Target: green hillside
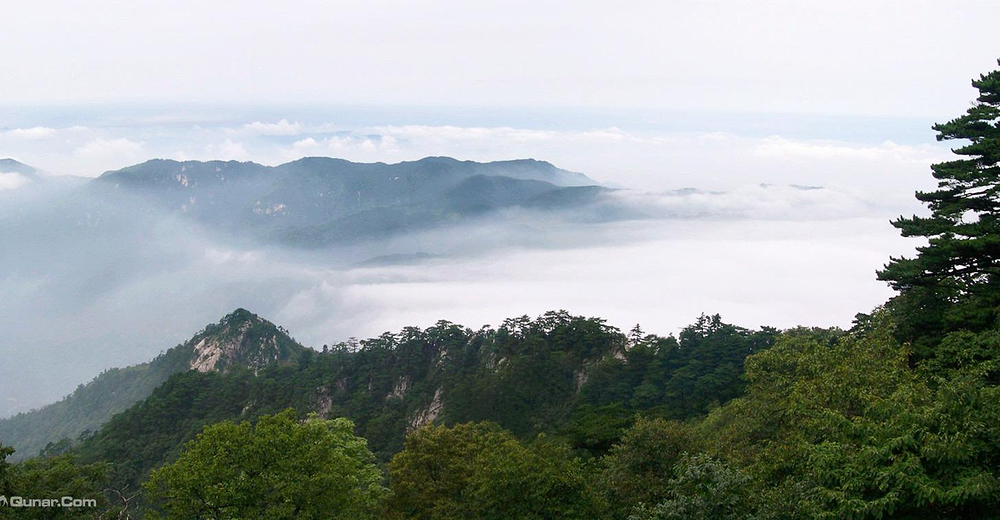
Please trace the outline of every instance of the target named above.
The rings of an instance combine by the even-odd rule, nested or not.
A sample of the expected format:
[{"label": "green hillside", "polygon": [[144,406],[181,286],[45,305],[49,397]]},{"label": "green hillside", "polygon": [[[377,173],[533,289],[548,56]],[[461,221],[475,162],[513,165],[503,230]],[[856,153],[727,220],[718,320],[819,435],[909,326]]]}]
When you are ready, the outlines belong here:
[{"label": "green hillside", "polygon": [[[87,460],[114,462],[123,484],[137,485],[151,469],[176,456],[183,442],[192,439],[203,426],[227,419],[250,419],[294,407],[303,416],[313,411],[323,417],[350,417],[377,457],[385,463],[402,448],[405,434],[429,423],[452,424],[489,420],[525,439],[544,432],[568,438],[582,454],[603,453],[638,412],[679,419],[704,415],[710,408],[741,393],[740,369],[747,354],[769,347],[777,332],[771,329],[755,332],[722,323],[718,317],[706,317],[683,331],[679,340],[652,336],[628,338],[600,321],[553,311],[537,319],[512,318],[496,329],[473,331],[445,321],[425,330],[412,328],[360,342],[356,347],[340,344],[321,352],[303,350],[291,364],[270,365],[257,372],[235,369],[226,373],[190,371],[174,375],[148,398],[114,418],[74,448]],[[616,421],[616,429],[598,439],[591,430],[607,420]]]},{"label": "green hillside", "polygon": [[235,366],[258,369],[272,362],[285,362],[304,349],[278,327],[243,309],[239,309],[208,326],[186,342],[170,349],[149,362],[133,366],[107,370],[88,383],[81,385],[71,394],[56,403],[8,418],[0,419],[0,442],[17,450],[14,460],[36,455],[50,443],[87,436],[96,431],[113,416],[148,396],[173,374],[193,369],[223,371]]}]

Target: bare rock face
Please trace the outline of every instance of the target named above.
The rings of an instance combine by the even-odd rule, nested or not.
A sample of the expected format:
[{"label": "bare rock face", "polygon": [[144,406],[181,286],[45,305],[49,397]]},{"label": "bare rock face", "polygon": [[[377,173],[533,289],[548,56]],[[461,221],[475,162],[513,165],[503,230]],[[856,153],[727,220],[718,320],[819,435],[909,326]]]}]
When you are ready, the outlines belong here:
[{"label": "bare rock face", "polygon": [[333,405],[333,397],[331,394],[329,387],[322,386],[317,389],[313,399],[313,409],[322,419],[328,419]]},{"label": "bare rock face", "polygon": [[231,367],[238,366],[246,367],[256,372],[268,364],[284,362],[304,348],[291,339],[283,329],[244,309],[238,309],[217,323],[208,327],[200,334],[191,340],[193,352],[189,364],[191,369],[203,372],[216,371],[224,371]]},{"label": "bare rock face", "polygon": [[392,397],[400,399],[404,398],[405,395],[410,385],[410,378],[407,376],[403,376],[405,377],[400,378],[393,390],[388,397]]},{"label": "bare rock face", "polygon": [[442,388],[437,388],[430,404],[426,407],[417,411],[410,419],[407,431],[412,431],[432,422],[440,416],[442,409]]}]

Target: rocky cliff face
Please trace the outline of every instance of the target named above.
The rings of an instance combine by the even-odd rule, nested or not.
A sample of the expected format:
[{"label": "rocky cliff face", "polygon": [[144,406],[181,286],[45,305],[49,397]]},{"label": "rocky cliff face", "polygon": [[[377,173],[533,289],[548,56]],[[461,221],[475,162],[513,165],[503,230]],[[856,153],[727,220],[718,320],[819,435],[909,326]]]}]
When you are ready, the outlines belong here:
[{"label": "rocky cliff face", "polygon": [[407,432],[417,429],[427,424],[433,423],[441,414],[443,406],[442,399],[442,389],[437,387],[431,402],[427,407],[420,409],[409,418]]},{"label": "rocky cliff face", "polygon": [[283,329],[244,309],[238,309],[225,317],[217,324],[208,328],[189,342],[193,351],[188,365],[190,369],[203,372],[214,371],[224,371],[230,367],[239,366],[249,368],[255,372],[269,364],[287,361],[304,348],[293,340]]}]

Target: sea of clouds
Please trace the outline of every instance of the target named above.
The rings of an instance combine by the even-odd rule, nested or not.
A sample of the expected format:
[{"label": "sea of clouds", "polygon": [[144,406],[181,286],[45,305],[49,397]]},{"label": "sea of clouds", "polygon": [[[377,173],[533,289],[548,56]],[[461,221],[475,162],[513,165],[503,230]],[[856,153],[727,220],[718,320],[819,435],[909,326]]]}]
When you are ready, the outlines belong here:
[{"label": "sea of clouds", "polygon": [[[922,211],[912,192],[933,186],[927,166],[946,157],[949,150],[931,142],[904,144],[718,131],[628,130],[614,126],[551,129],[499,125],[375,124],[355,125],[288,118],[221,120],[153,115],[0,128],[0,152],[44,171],[39,179],[0,171],[0,350],[0,417],[54,401],[106,368],[145,361],[237,307],[245,307],[289,329],[298,340],[312,347],[446,319],[472,327],[555,309],[602,317],[622,329],[640,323],[647,332],[673,334],[705,311],[744,326],[849,326],[855,313],[870,310],[892,294],[874,275],[890,256],[910,253],[916,243],[901,238],[888,222],[899,215]],[[515,208],[444,230],[429,230],[363,246],[307,251],[234,241],[181,217],[80,194],[89,177],[152,158],[250,160],[272,165],[317,154],[367,162],[398,162],[436,154],[481,161],[534,157],[586,175],[617,190],[609,197],[636,210],[629,220],[610,221],[574,212],[552,215]]]}]

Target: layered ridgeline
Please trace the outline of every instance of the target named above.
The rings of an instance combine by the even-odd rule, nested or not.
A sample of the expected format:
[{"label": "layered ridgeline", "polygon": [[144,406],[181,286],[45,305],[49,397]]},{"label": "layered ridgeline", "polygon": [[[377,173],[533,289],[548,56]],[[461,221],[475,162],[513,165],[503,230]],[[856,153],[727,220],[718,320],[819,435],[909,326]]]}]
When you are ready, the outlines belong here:
[{"label": "layered ridgeline", "polygon": [[[598,320],[553,311],[535,319],[508,319],[500,327],[474,330],[444,321],[426,329],[406,328],[401,332],[315,350],[300,348],[272,325],[242,310],[143,367],[133,369],[137,374],[119,389],[105,375],[75,395],[115,394],[142,384],[143,392],[158,379],[162,382],[151,394],[97,429],[75,436],[49,446],[49,456],[69,450],[87,460],[113,463],[115,486],[138,486],[151,470],[176,457],[183,445],[207,425],[228,419],[251,419],[293,407],[302,418],[313,411],[323,417],[349,417],[382,462],[401,450],[406,433],[429,423],[455,424],[489,419],[525,439],[543,431],[567,439],[581,454],[598,455],[606,452],[632,422],[637,411],[680,419],[697,416],[741,393],[742,361],[751,353],[770,347],[777,332],[772,329],[753,331],[722,323],[717,317],[704,317],[675,337],[646,336],[637,330],[628,336]],[[71,397],[56,407],[20,417],[20,426],[33,419],[34,432],[49,440],[58,437],[41,415],[67,409],[83,399]],[[2,444],[18,444],[4,437]]]},{"label": "layered ridgeline", "polygon": [[13,459],[21,459],[35,455],[48,446],[48,451],[61,449],[58,441],[89,436],[113,416],[148,396],[173,374],[191,370],[203,372],[225,372],[236,367],[257,371],[272,363],[281,363],[296,358],[304,349],[281,328],[246,310],[239,309],[208,326],[189,340],[168,350],[149,362],[124,368],[116,368],[105,371],[89,383],[82,385],[62,400],[36,410],[0,420],[0,443],[17,449]]},{"label": "layered ridgeline", "polygon": [[544,210],[582,207],[597,201],[606,190],[584,175],[557,168],[549,163],[532,159],[483,163],[436,157],[394,164],[376,163],[356,163],[340,159],[311,157],[273,167],[248,162],[155,160],[105,173],[94,182],[94,189],[113,187],[115,196],[141,197],[159,208],[189,216],[206,225],[242,235],[301,246],[322,246],[354,240],[370,240],[509,207],[526,207]]}]

